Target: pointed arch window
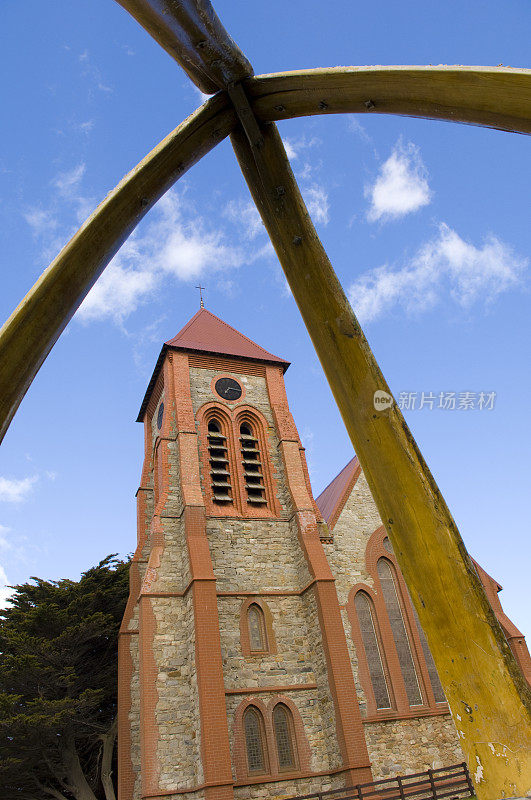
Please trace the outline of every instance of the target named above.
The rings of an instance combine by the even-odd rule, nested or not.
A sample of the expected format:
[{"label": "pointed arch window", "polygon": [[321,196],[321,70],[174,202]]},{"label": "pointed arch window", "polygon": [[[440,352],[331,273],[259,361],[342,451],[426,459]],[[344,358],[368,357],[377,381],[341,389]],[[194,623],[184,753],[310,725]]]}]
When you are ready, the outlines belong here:
[{"label": "pointed arch window", "polygon": [[290,710],[282,703],[278,703],[273,710],[273,725],[277,754],[279,771],[286,771],[296,769],[297,763],[293,721]]},{"label": "pointed arch window", "polygon": [[247,620],[249,635],[249,644],[251,653],[255,653],[266,652],[268,649],[267,636],[264,613],[258,604],[254,603],[249,606],[247,613]]},{"label": "pointed arch window", "polygon": [[374,608],[372,602],[365,592],[360,591],[355,595],[354,602],[367,662],[377,709],[388,709],[392,707],[387,676],[388,672],[381,644],[381,639]]},{"label": "pointed arch window", "polygon": [[240,424],[240,445],[244,477],[244,481],[247,498],[247,503],[253,505],[265,505],[267,502],[263,474],[263,467],[258,439],[252,425],[247,422]]},{"label": "pointed arch window", "polygon": [[413,613],[417,627],[429,677],[436,703],[442,703],[446,702],[446,698],[444,692],[426,637],[422,628],[415,608],[412,602]]},{"label": "pointed arch window", "polygon": [[377,563],[377,570],[382,590],[383,597],[390,623],[408,699],[409,706],[422,705],[423,701],[416,669],[413,658],[411,645],[405,623],[395,578],[389,561],[385,558],[380,558]]},{"label": "pointed arch window", "polygon": [[207,431],[207,443],[209,460],[212,495],[214,502],[218,504],[233,504],[233,498],[226,437],[223,435],[220,423],[217,419],[212,419],[208,422]]},{"label": "pointed arch window", "polygon": [[263,718],[257,708],[250,706],[244,713],[243,722],[245,737],[248,770],[249,774],[258,774],[266,772],[267,768],[267,759],[265,742]]},{"label": "pointed arch window", "polygon": [[[420,641],[434,696],[435,702],[440,703],[446,702],[446,698],[438,675],[434,660],[432,655],[425,635],[420,623],[418,615],[410,596],[409,597],[412,611],[418,631]],[[383,547],[394,556],[394,551],[392,546],[388,537],[383,538]]]}]

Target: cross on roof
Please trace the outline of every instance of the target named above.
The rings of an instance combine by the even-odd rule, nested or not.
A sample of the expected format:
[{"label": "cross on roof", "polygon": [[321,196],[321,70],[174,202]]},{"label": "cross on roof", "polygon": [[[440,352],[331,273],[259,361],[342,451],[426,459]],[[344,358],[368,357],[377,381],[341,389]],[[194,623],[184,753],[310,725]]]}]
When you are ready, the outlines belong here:
[{"label": "cross on roof", "polygon": [[194,288],[197,288],[199,290],[200,294],[200,308],[204,308],[204,304],[202,292],[207,287],[201,287],[203,286],[199,285]]}]

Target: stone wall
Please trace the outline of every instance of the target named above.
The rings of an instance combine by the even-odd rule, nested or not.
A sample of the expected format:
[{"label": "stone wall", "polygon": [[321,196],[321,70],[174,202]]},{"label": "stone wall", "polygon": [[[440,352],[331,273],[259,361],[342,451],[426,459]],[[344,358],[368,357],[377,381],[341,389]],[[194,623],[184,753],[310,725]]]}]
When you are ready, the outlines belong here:
[{"label": "stone wall", "polygon": [[332,770],[343,766],[336,733],[335,712],[328,679],[328,670],[321,635],[316,602],[313,591],[309,590],[303,596],[304,605],[306,610],[308,631],[308,646],[312,655],[314,670],[317,686],[316,694],[322,722],[322,727],[320,743],[326,753],[326,759],[328,763],[328,769]]},{"label": "stone wall", "polygon": [[266,589],[280,589],[299,590],[309,582],[310,578],[306,565],[301,558],[300,549],[296,533],[292,525],[286,521],[264,520],[252,520],[209,518],[207,522],[207,532],[218,590],[229,591],[262,591]]},{"label": "stone wall", "polygon": [[[134,800],[140,800],[141,794],[141,776],[140,772],[141,766],[140,737],[140,685],[139,662],[139,646],[138,636],[134,634],[128,636],[132,665],[131,688],[131,706],[129,714],[131,745],[131,761],[135,776],[135,783],[133,796]],[[129,626],[130,631],[138,629],[138,606],[135,610],[135,615],[136,619],[131,620]]]},{"label": "stone wall", "polygon": [[159,766],[161,791],[168,791],[190,787],[203,783],[200,752],[200,727],[196,687],[194,647],[194,630],[192,596],[190,592],[183,598],[153,598],[152,602],[156,621],[156,630],[153,641],[153,652],[158,668],[156,718],[158,729],[157,757]]},{"label": "stone wall", "polygon": [[420,718],[366,723],[364,727],[369,754],[371,759],[374,779],[393,777],[397,774],[420,772],[462,762],[465,760],[458,742],[458,736],[450,714]]},{"label": "stone wall", "polygon": [[341,606],[345,604],[350,590],[355,583],[363,582],[373,586],[373,580],[366,571],[365,560],[365,552],[368,540],[373,532],[382,525],[380,517],[363,473],[361,473],[333,529],[333,543],[324,545],[326,554],[336,581],[336,588]]},{"label": "stone wall", "polygon": [[252,798],[256,800],[283,800],[290,797],[341,788],[344,786],[344,779],[340,775],[293,779],[288,781],[274,781],[267,783],[252,785],[234,786],[234,800],[248,800]]}]

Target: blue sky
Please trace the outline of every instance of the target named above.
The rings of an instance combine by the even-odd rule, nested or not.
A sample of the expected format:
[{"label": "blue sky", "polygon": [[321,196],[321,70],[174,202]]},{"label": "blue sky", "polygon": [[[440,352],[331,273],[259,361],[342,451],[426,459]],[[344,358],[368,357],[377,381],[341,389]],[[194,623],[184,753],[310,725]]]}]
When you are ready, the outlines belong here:
[{"label": "blue sky", "polygon": [[[524,632],[531,632],[531,611],[528,603],[530,435],[529,193],[529,142],[526,137],[467,126],[370,114],[293,120],[279,126],[317,228],[396,397],[416,393],[416,407],[404,413],[455,517],[471,554],[505,587],[501,598],[508,613]],[[31,576],[74,577],[109,553],[134,550],[136,533],[134,496],[141,470],[143,431],[134,421],[162,342],[173,336],[198,309],[197,280],[206,286],[206,307],[267,349],[293,362],[286,376],[290,404],[307,451],[316,495],[350,459],[352,450],[314,352],[247,191],[228,140],[194,167],[143,221],[66,330],[24,400],[0,450],[0,580],[15,584]],[[27,1],[5,0],[0,11],[3,38],[0,74],[3,129],[0,163],[3,278],[0,311],[4,320],[48,263],[93,208],[146,153],[202,101],[185,74],[113,0]],[[321,3],[297,0],[259,4],[222,0],[215,5],[222,20],[259,73],[338,64],[475,64],[529,67],[530,9],[525,2],[440,2]],[[496,392],[494,408],[418,409],[422,394],[465,393]]]}]

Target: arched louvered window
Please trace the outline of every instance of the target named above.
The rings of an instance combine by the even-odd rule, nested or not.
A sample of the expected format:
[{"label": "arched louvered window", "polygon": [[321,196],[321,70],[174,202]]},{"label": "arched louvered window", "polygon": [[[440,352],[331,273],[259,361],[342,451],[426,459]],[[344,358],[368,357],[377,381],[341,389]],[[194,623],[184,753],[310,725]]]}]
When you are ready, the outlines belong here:
[{"label": "arched louvered window", "polygon": [[408,699],[409,705],[421,705],[423,701],[417,674],[412,654],[412,650],[405,624],[404,618],[394,575],[390,564],[386,558],[380,558],[377,564],[377,569],[383,596],[395,644]]},{"label": "arched louvered window", "polygon": [[218,504],[233,504],[233,499],[227,445],[227,439],[222,433],[221,427],[219,421],[215,419],[211,419],[208,423],[207,438],[212,495],[214,502]]},{"label": "arched louvered window", "polygon": [[388,709],[392,707],[387,676],[387,665],[384,666],[385,656],[382,651],[381,643],[375,611],[372,602],[365,592],[360,591],[355,595],[354,602],[360,629],[367,662],[374,695],[377,709]]},{"label": "arched louvered window", "polygon": [[249,634],[249,639],[250,651],[255,653],[262,652],[266,652],[268,648],[267,643],[267,636],[263,609],[258,604],[254,603],[249,606],[247,613],[247,619]]},{"label": "arched louvered window", "polygon": [[240,424],[240,444],[245,486],[247,497],[247,503],[253,505],[265,505],[267,502],[263,474],[263,468],[258,438],[256,436],[252,426],[248,422]]},{"label": "arched louvered window", "polygon": [[255,774],[267,772],[267,763],[263,720],[261,715],[257,708],[251,706],[245,710],[243,720],[247,757],[248,770],[249,774]]},{"label": "arched louvered window", "polygon": [[[437,703],[446,702],[446,698],[442,687],[430,649],[415,608],[410,598],[409,598],[416,624],[418,629],[419,637],[435,699]],[[392,554],[395,553],[388,537],[384,537],[383,545],[386,550]]]},{"label": "arched louvered window", "polygon": [[282,702],[275,706],[273,713],[273,724],[277,753],[279,771],[286,771],[295,769],[297,766],[296,751],[294,739],[294,731],[292,715],[289,709]]}]

